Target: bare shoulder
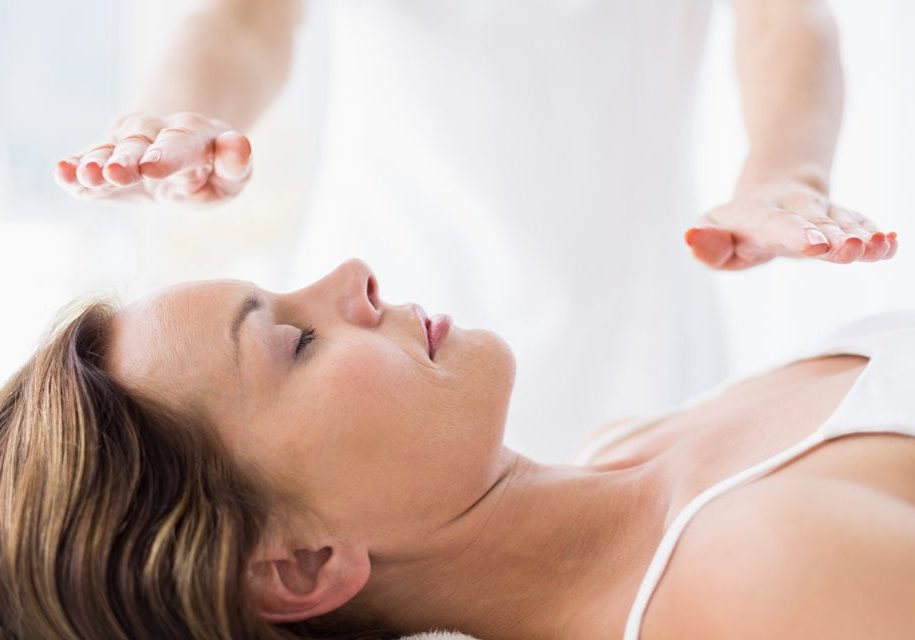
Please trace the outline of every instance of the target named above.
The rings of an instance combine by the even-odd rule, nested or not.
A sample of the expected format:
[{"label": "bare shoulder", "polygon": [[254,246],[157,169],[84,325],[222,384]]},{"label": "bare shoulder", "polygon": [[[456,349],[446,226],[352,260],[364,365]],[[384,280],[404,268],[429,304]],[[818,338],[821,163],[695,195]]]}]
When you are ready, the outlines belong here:
[{"label": "bare shoulder", "polygon": [[685,532],[644,620],[644,637],[653,640],[688,637],[799,640],[803,638],[857,639],[862,638],[901,639],[915,637],[915,506],[861,485],[839,480],[804,476],[773,476],[727,494],[703,508]]}]

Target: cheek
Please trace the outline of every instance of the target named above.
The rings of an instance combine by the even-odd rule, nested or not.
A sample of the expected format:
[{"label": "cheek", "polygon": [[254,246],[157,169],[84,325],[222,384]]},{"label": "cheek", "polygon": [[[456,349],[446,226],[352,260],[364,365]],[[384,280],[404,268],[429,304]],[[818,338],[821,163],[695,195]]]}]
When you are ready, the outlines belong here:
[{"label": "cheek", "polygon": [[326,422],[331,440],[337,444],[344,436],[352,450],[378,461],[380,455],[387,451],[391,459],[413,456],[413,461],[434,464],[445,452],[452,458],[481,445],[491,447],[500,443],[514,376],[514,357],[505,343],[493,333],[473,330],[457,336],[448,360],[437,370],[393,344],[366,344],[327,355],[320,376],[321,381],[320,418]]},{"label": "cheek", "polygon": [[396,345],[392,348],[384,347],[344,350],[328,354],[319,370],[315,366],[305,410],[310,431],[306,450],[291,442],[289,454],[299,459],[298,465],[312,488],[320,487],[318,500],[331,512],[359,512],[377,519],[400,503],[416,480],[410,475],[418,468],[428,468],[430,453],[424,433],[429,435],[442,417],[435,412],[449,404],[448,388],[434,382],[435,372],[425,367]]},{"label": "cheek", "polygon": [[[335,388],[322,415],[332,422],[325,433],[325,457],[321,464],[334,460],[335,481],[347,485],[347,493],[357,502],[347,506],[378,518],[403,517],[415,512],[432,513],[438,508],[449,509],[475,495],[499,456],[508,402],[514,374],[514,360],[505,343],[491,334],[469,335],[444,366],[445,373],[431,369],[405,355],[377,350],[352,359],[338,358],[325,375]],[[325,469],[333,478],[334,469]]]},{"label": "cheek", "polygon": [[322,389],[331,405],[336,407],[342,414],[354,417],[372,414],[375,418],[409,412],[411,408],[422,404],[423,398],[435,390],[432,385],[433,372],[427,369],[397,346],[392,344],[370,345],[356,347],[327,354],[319,375]]},{"label": "cheek", "polygon": [[487,332],[461,333],[441,371],[432,368],[395,344],[368,341],[346,344],[325,352],[308,364],[307,386],[297,393],[295,403],[284,403],[284,434],[269,443],[274,455],[282,460],[283,476],[324,513],[363,518],[365,522],[391,525],[416,513],[442,514],[476,496],[499,455],[515,360],[503,342]]},{"label": "cheek", "polygon": [[328,447],[355,458],[378,453],[410,434],[418,423],[430,420],[435,407],[447,404],[447,390],[434,382],[435,374],[396,345],[390,344],[375,345],[367,344],[326,354],[319,371],[314,372],[319,386],[315,389],[313,418],[321,423],[322,439],[326,439]]}]

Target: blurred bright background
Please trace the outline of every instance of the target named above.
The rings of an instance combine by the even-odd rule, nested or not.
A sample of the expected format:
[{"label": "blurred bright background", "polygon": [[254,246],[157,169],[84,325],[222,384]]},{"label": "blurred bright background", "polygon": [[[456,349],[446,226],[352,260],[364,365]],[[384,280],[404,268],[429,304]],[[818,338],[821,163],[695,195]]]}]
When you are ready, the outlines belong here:
[{"label": "blurred bright background", "polygon": [[[28,357],[57,309],[73,298],[89,293],[108,293],[128,301],[174,281],[231,276],[254,281],[269,289],[289,289],[298,283],[290,269],[294,241],[307,213],[312,179],[319,158],[327,71],[322,1],[313,0],[299,37],[296,67],[284,92],[251,132],[256,167],[249,187],[231,204],[211,209],[188,209],[170,206],[118,206],[79,202],[66,195],[52,180],[55,163],[97,139],[109,122],[127,106],[171,30],[193,3],[168,0],[123,2],[95,0],[89,2],[0,0],[0,269],[3,279],[0,379],[5,378]],[[847,321],[865,314],[915,304],[915,221],[909,197],[915,177],[915,77],[914,4],[908,0],[833,0],[832,5],[839,24],[846,76],[846,111],[832,180],[834,201],[864,213],[884,229],[898,231],[900,250],[891,262],[844,265],[777,261],[745,273],[709,273],[721,290],[731,372],[744,373],[783,356]],[[695,173],[698,190],[696,214],[729,198],[746,146],[733,70],[733,17],[727,1],[716,2],[699,95]],[[684,244],[670,251],[688,251]]]}]

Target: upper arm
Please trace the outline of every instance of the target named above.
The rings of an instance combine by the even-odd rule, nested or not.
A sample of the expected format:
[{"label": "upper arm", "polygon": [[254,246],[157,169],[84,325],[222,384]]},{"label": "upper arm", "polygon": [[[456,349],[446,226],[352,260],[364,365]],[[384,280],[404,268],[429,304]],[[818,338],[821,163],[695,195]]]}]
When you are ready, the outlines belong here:
[{"label": "upper arm", "polygon": [[760,33],[775,28],[800,24],[824,26],[834,29],[834,21],[828,3],[824,0],[730,0],[734,13],[738,36],[747,33]]},{"label": "upper arm", "polygon": [[787,479],[771,478],[728,494],[707,506],[687,529],[669,568],[670,583],[662,582],[646,618],[646,638],[688,637],[798,640],[809,638],[852,639],[864,638],[901,639],[915,636],[915,507],[870,489],[838,480],[817,478]]},{"label": "upper arm", "polygon": [[305,0],[209,0],[212,6],[232,17],[236,22],[250,32],[259,36],[266,41],[292,34],[303,21],[305,12]]}]

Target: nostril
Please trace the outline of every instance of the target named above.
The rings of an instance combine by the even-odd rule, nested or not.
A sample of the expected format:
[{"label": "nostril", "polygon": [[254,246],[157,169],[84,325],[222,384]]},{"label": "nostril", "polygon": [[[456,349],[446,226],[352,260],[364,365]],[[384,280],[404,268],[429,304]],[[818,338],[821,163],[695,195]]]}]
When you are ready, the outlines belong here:
[{"label": "nostril", "polygon": [[367,283],[367,287],[366,291],[369,301],[376,310],[380,307],[379,303],[377,291],[377,282],[374,276],[369,276]]}]

